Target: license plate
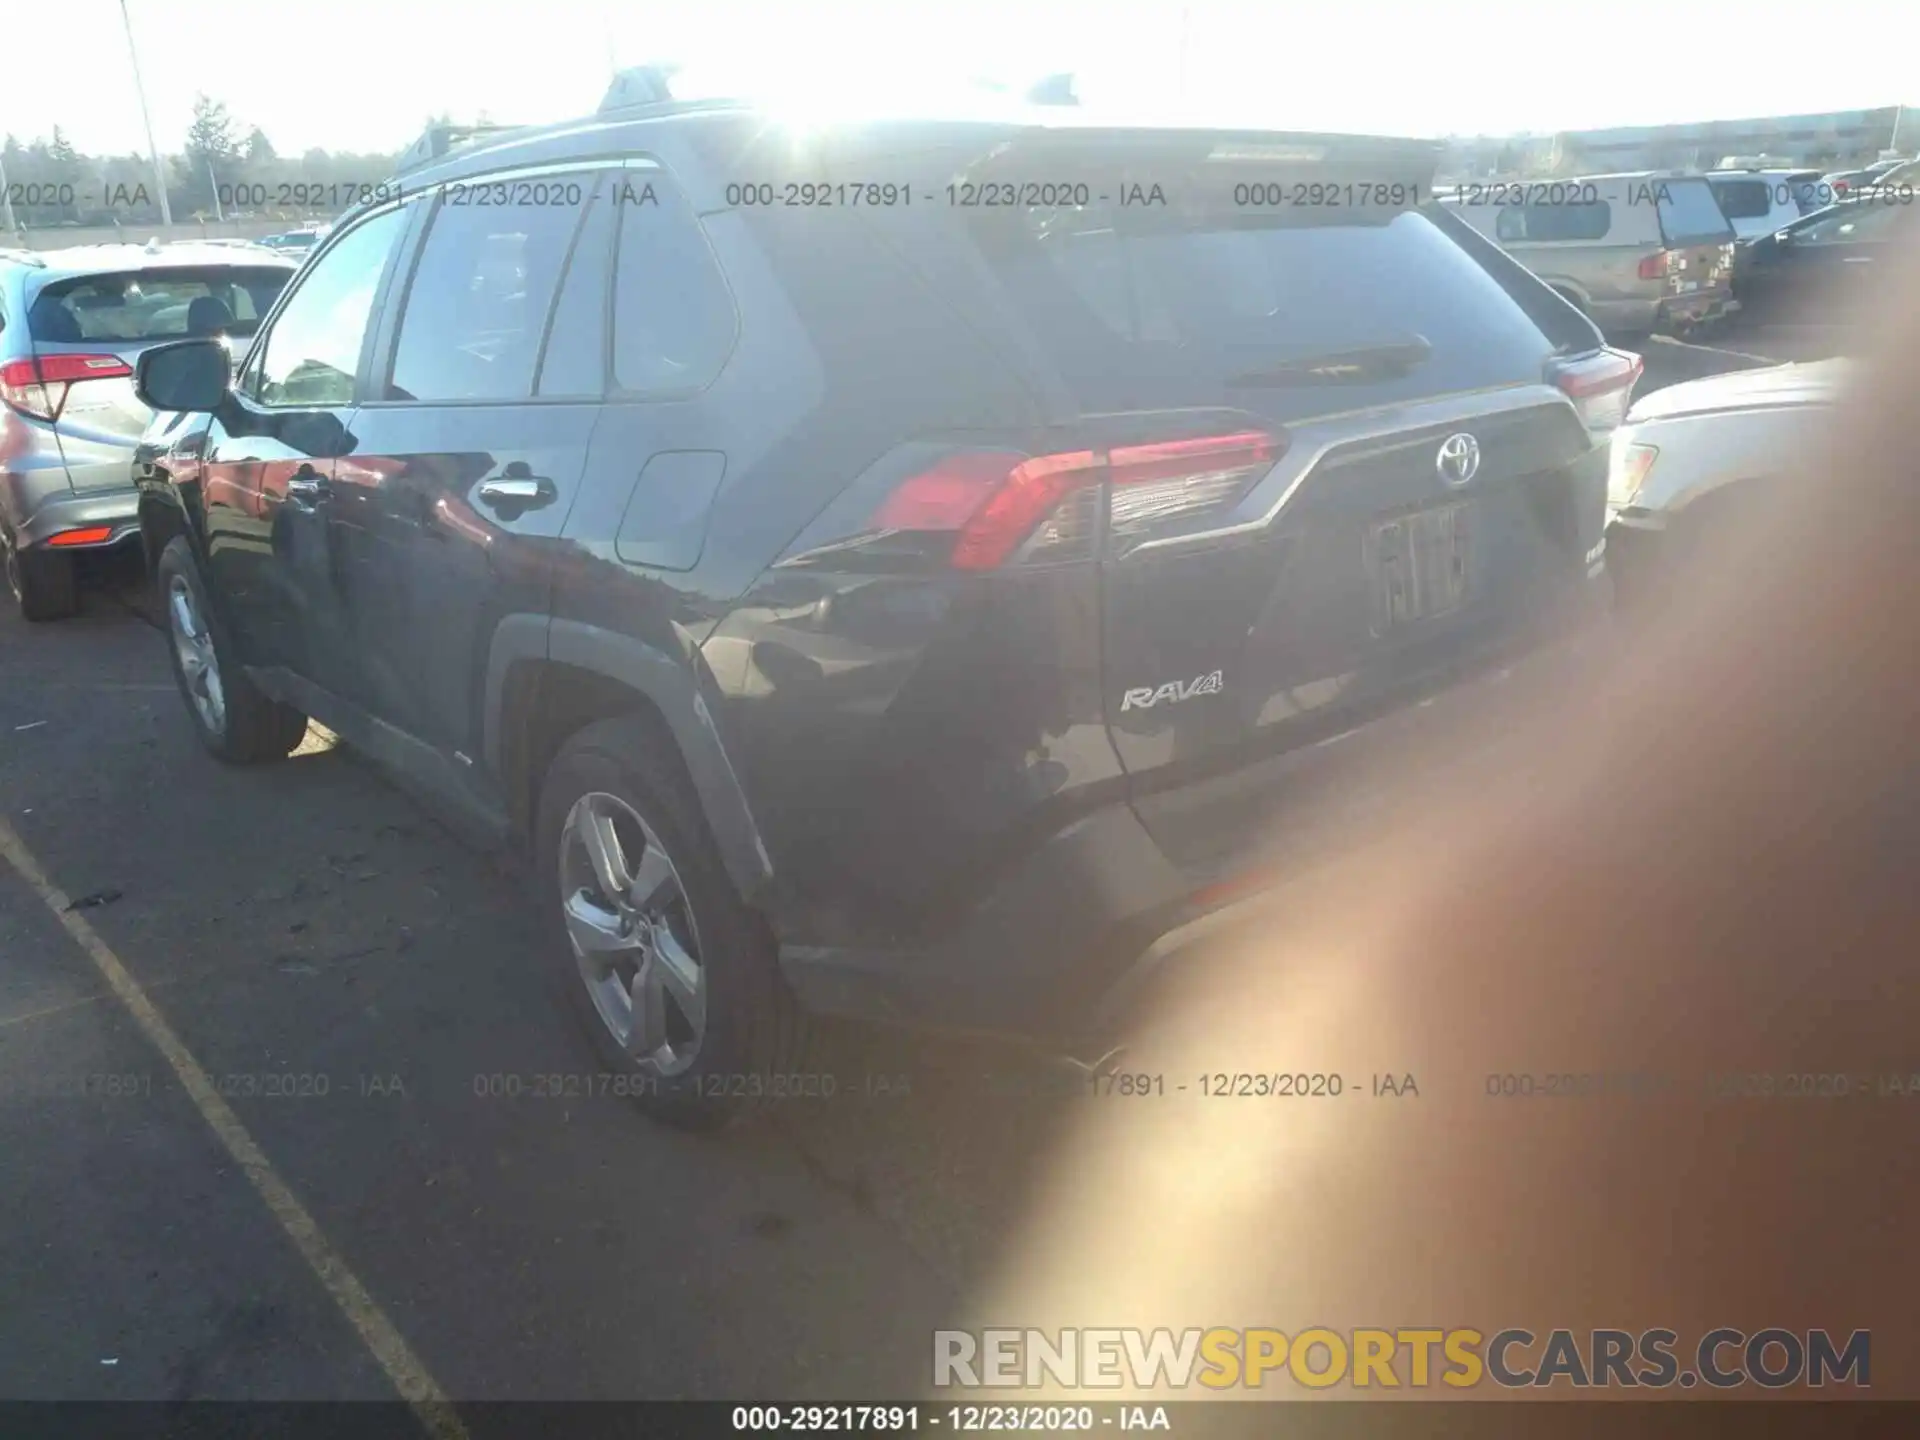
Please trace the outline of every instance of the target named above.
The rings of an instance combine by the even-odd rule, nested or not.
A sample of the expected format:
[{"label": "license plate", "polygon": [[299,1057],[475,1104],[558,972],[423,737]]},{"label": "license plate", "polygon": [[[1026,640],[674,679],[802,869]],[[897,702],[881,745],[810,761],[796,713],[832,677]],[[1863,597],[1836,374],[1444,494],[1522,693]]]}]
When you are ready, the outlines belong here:
[{"label": "license plate", "polygon": [[1471,506],[1463,502],[1388,519],[1375,525],[1369,538],[1376,630],[1382,631],[1456,611],[1465,600],[1470,579],[1471,545],[1467,519]]}]

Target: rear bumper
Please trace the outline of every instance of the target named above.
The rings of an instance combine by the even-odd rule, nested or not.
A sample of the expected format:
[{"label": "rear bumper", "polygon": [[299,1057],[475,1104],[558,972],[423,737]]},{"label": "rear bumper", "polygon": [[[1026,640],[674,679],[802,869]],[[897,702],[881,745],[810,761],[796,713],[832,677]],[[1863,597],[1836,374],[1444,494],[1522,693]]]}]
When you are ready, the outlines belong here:
[{"label": "rear bumper", "polygon": [[1690,327],[1729,315],[1740,308],[1740,303],[1734,298],[1730,286],[1683,296],[1670,298],[1660,303],[1660,324],[1666,327]]},{"label": "rear bumper", "polygon": [[[783,975],[802,1005],[813,1012],[930,1028],[1068,1043],[1105,1036],[1149,977],[1206,936],[1263,912],[1280,890],[1366,841],[1390,797],[1377,781],[1379,763],[1429,739],[1444,741],[1469,727],[1485,688],[1522,672],[1543,689],[1584,662],[1583,640],[1613,594],[1604,561],[1595,561],[1584,592],[1552,644],[1533,636],[1524,649],[1486,656],[1471,672],[1405,697],[1404,703],[1352,729],[1232,772],[1106,806],[1043,840],[935,944],[911,948],[861,948],[784,944],[778,953]],[[1154,837],[1215,822],[1249,837],[1200,871],[1176,862]],[[1254,793],[1263,822],[1249,832],[1242,822]],[[1499,736],[1472,730],[1482,741],[1498,744]]]},{"label": "rear bumper", "polygon": [[45,543],[52,536],[65,531],[110,526],[109,538],[86,545],[60,548],[73,550],[110,548],[139,537],[138,490],[130,484],[121,489],[80,491],[47,496],[16,530],[17,542],[22,549]]}]

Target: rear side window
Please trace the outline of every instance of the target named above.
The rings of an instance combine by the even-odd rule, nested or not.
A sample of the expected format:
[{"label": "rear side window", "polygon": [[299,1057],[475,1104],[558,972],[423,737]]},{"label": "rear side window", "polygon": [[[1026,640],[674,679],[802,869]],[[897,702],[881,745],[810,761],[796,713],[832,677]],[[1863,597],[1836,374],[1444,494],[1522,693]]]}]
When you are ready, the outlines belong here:
[{"label": "rear side window", "polygon": [[485,182],[448,186],[437,205],[406,298],[385,399],[430,402],[522,399],[531,395],[536,364],[548,314],[568,252],[592,189],[592,177],[575,175],[532,182]]},{"label": "rear side window", "polygon": [[1790,182],[1792,195],[1800,215],[1810,214],[1831,202],[1831,187],[1824,185],[1818,174],[1811,173],[1806,175],[1792,177]]},{"label": "rear side window", "polygon": [[1370,218],[1354,213],[1306,222],[1202,212],[1156,221],[1125,220],[1118,208],[1095,207],[1068,213],[1018,212],[974,221],[975,242],[1038,346],[1048,354],[1083,410],[1117,410],[1223,404],[1297,417],[1496,384],[1538,381],[1552,343],[1491,275],[1420,212]]},{"label": "rear side window", "polygon": [[1506,207],[1500,211],[1496,223],[1497,238],[1503,241],[1597,241],[1605,238],[1611,226],[1611,205],[1605,199],[1573,204],[1518,206]]},{"label": "rear side window", "polygon": [[629,394],[658,396],[702,389],[718,375],[733,347],[737,323],[731,295],[699,222],[684,199],[657,171],[633,171],[610,182],[619,228],[614,305],[614,379],[620,390]]},{"label": "rear side window", "polygon": [[1649,182],[1648,186],[1657,208],[1663,237],[1669,245],[1731,240],[1733,233],[1710,188],[1704,180],[1658,180]]},{"label": "rear side window", "polygon": [[1726,218],[1730,220],[1763,219],[1772,212],[1772,186],[1767,180],[1742,180],[1711,181],[1712,192]]},{"label": "rear side window", "polygon": [[202,267],[190,269],[148,270],[95,275],[56,282],[41,289],[29,313],[29,328],[35,341],[47,344],[103,343],[113,345],[221,335],[250,337],[292,274],[289,270]]}]

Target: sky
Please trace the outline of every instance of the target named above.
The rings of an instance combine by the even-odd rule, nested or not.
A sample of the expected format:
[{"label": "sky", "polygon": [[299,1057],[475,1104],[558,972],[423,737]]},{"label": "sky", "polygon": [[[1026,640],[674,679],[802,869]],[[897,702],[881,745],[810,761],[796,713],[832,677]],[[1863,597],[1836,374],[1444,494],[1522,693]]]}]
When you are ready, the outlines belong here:
[{"label": "sky", "polygon": [[[683,65],[688,89],[762,95],[784,104],[895,109],[977,76],[1013,82],[1071,69],[1085,107],[1298,128],[1426,135],[1558,130],[1861,108],[1920,101],[1911,43],[1881,43],[1903,28],[1895,0],[1787,1],[1623,0],[1580,6],[1483,0],[1196,0],[1186,5],[1145,0],[893,0],[679,0],[127,0],[159,148],[180,149],[198,90],[224,102],[242,126],[260,125],[278,150],[394,151],[415,138],[429,115],[535,124],[592,111],[614,67],[669,59]],[[30,49],[60,63],[6,64],[0,91],[0,131],[27,142],[59,124],[75,147],[92,154],[140,152],[145,144],[118,0],[7,0],[0,35],[32,35]]]}]

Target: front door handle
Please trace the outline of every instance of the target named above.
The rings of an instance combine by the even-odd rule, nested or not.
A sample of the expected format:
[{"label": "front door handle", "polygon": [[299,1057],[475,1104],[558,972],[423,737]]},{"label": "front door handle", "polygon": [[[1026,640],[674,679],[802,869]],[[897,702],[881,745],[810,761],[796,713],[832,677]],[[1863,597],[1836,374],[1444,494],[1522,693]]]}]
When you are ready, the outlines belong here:
[{"label": "front door handle", "polygon": [[478,497],[494,508],[510,508],[518,510],[534,509],[551,503],[557,496],[557,490],[552,481],[545,477],[526,474],[517,474],[486,480],[478,487]]}]

